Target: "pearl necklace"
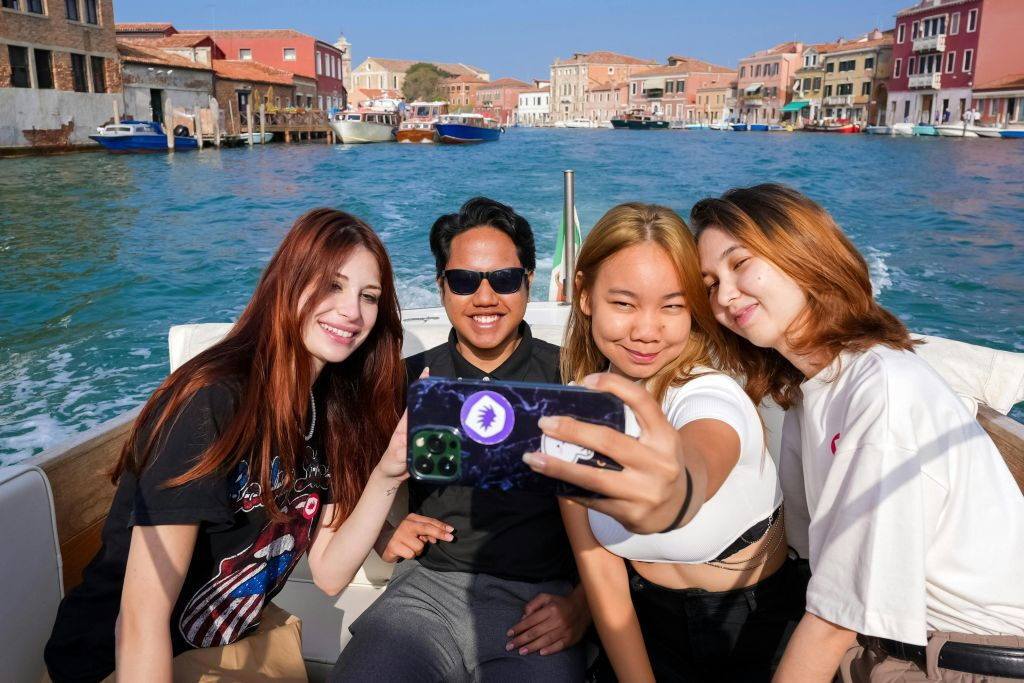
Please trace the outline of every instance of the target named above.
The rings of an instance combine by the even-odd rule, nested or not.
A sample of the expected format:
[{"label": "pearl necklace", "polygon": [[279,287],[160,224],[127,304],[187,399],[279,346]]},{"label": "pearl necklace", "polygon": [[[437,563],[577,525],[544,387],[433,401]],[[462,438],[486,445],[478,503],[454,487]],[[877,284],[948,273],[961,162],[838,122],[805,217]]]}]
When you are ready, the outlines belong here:
[{"label": "pearl necklace", "polygon": [[308,433],[303,437],[305,441],[309,441],[313,436],[316,424],[316,412],[315,403],[312,390],[310,388],[310,394],[311,414],[312,418],[310,428]]}]

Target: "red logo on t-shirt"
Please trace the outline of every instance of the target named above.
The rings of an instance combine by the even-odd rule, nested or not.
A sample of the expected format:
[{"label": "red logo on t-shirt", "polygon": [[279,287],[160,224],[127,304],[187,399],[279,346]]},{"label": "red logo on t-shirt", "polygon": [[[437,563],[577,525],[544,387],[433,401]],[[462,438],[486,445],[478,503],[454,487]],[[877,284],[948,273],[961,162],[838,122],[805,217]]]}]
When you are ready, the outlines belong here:
[{"label": "red logo on t-shirt", "polygon": [[834,456],[837,450],[836,446],[837,442],[840,438],[840,433],[836,433],[832,439],[830,446],[831,452]]}]

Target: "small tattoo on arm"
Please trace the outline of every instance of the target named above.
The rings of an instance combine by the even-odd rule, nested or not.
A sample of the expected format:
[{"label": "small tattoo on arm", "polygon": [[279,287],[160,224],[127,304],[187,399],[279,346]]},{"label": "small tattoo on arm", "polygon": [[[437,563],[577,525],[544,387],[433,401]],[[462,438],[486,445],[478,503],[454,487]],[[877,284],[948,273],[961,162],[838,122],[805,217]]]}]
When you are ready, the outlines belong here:
[{"label": "small tattoo on arm", "polygon": [[385,491],[386,496],[391,496],[395,494],[399,487],[399,485],[395,485]]}]

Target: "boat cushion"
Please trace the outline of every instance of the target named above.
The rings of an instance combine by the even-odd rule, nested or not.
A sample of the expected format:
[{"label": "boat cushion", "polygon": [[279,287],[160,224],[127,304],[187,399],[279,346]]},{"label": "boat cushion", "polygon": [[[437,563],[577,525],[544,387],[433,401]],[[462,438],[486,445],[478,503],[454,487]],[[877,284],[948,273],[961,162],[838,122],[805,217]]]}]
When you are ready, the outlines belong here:
[{"label": "boat cushion", "polygon": [[40,681],[44,673],[43,648],[49,637],[63,593],[61,572],[62,568],[51,490],[46,476],[40,468],[24,465],[11,465],[0,469],[0,549],[0,584],[3,588],[3,617],[0,621],[0,657],[5,681]]}]

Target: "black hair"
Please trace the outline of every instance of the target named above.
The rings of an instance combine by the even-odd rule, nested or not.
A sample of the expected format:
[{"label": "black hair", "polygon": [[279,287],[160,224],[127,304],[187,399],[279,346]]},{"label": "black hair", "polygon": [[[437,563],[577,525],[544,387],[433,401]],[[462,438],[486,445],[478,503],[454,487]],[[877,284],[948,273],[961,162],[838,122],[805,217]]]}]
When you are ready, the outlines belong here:
[{"label": "black hair", "polygon": [[535,244],[532,230],[527,220],[515,212],[511,207],[485,197],[476,197],[465,202],[457,213],[443,215],[436,220],[430,231],[430,247],[436,263],[436,277],[441,278],[450,258],[452,240],[458,235],[476,227],[487,226],[499,230],[509,236],[515,245],[520,262],[527,272],[534,272],[536,263]]}]

